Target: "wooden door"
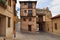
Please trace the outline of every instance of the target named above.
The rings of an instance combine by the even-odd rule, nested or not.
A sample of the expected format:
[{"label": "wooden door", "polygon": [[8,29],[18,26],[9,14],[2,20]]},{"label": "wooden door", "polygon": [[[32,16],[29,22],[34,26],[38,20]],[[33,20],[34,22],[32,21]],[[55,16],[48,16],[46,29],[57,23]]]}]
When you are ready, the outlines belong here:
[{"label": "wooden door", "polygon": [[31,25],[28,25],[28,31],[31,31]]}]

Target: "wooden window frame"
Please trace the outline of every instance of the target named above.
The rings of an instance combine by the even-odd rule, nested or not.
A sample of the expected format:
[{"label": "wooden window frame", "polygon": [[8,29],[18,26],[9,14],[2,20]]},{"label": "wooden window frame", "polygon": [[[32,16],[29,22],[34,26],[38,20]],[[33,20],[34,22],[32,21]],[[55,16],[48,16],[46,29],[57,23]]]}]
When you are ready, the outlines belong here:
[{"label": "wooden window frame", "polygon": [[26,18],[23,18],[24,21],[26,21]]},{"label": "wooden window frame", "polygon": [[10,28],[11,19],[12,18],[8,17],[8,28]]},{"label": "wooden window frame", "polygon": [[27,10],[24,10],[24,13],[27,13]]},{"label": "wooden window frame", "polygon": [[57,23],[53,24],[55,25],[55,30],[57,30]]},{"label": "wooden window frame", "polygon": [[[28,16],[32,16],[32,11],[33,10],[28,10]],[[30,11],[31,13],[29,13]]]},{"label": "wooden window frame", "polygon": [[32,8],[32,2],[29,2],[28,4],[28,8]]},{"label": "wooden window frame", "polygon": [[26,1],[24,4],[25,5],[27,5]]}]

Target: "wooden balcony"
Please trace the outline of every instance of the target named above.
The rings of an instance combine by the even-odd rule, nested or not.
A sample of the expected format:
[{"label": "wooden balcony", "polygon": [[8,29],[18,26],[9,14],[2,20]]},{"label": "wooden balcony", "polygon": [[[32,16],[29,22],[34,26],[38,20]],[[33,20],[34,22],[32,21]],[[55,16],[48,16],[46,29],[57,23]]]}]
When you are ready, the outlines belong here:
[{"label": "wooden balcony", "polygon": [[40,23],[43,22],[45,22],[45,20],[44,16],[40,17],[37,17],[37,20],[36,21]]},{"label": "wooden balcony", "polygon": [[45,15],[47,13],[45,11],[41,9],[37,9],[37,13],[36,11],[37,15]]}]

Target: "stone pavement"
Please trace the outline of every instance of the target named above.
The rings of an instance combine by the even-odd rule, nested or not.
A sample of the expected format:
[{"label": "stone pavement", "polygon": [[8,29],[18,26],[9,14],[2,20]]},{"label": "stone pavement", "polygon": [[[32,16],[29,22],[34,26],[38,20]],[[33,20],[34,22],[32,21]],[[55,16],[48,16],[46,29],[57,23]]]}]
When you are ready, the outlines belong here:
[{"label": "stone pavement", "polygon": [[0,36],[0,40],[3,40],[2,36],[1,38]]},{"label": "stone pavement", "polygon": [[17,35],[15,39],[16,40],[60,40],[60,36],[55,35],[43,32],[37,33],[25,33],[17,32],[17,34],[15,35]]},{"label": "stone pavement", "polygon": [[[41,32],[31,33],[26,33],[20,32],[16,32],[16,38],[14,39],[5,39],[8,40],[60,40],[60,36],[54,35],[55,34],[50,34],[45,32]],[[2,40],[2,38],[0,39],[1,40]]]},{"label": "stone pavement", "polygon": [[16,28],[17,31],[15,40],[60,40],[60,36],[55,35],[44,32],[40,32],[32,33],[23,33],[19,32],[20,30],[20,23],[21,22],[17,23]]},{"label": "stone pavement", "polygon": [[[28,33],[20,32],[20,23],[17,23],[16,28],[17,29],[18,29],[16,33],[16,38],[14,39],[15,38],[11,39],[5,39],[8,40],[60,40],[60,36],[54,35],[55,34],[51,34],[44,32],[40,32],[32,33]],[[3,40],[2,36],[1,38],[0,36],[0,40]]]}]

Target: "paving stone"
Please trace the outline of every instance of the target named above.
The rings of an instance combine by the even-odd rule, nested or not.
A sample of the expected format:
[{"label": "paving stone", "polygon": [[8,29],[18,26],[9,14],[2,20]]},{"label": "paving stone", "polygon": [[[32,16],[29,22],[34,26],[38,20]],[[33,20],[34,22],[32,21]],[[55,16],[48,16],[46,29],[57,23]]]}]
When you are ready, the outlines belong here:
[{"label": "paving stone", "polygon": [[[16,35],[16,40],[60,40],[60,36],[59,36],[52,34],[44,32],[40,32],[32,33],[23,33],[18,31],[20,31],[19,27],[20,29],[20,23],[18,23],[16,27],[17,29],[18,29],[16,34],[17,36]],[[19,28],[17,28],[17,27],[18,27]]]}]

